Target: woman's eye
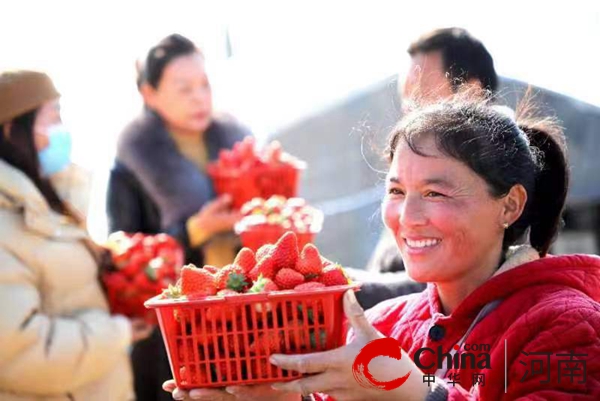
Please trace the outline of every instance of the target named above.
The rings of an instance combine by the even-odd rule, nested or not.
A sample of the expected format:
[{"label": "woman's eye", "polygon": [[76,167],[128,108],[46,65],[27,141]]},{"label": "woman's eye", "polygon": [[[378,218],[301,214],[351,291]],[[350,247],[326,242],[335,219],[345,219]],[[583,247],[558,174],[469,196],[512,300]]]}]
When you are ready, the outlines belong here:
[{"label": "woman's eye", "polygon": [[432,191],[431,191],[426,194],[426,197],[443,197],[446,196],[438,192]]},{"label": "woman's eye", "polygon": [[388,194],[391,195],[402,195],[403,193],[403,191],[397,188],[389,188],[388,190]]}]

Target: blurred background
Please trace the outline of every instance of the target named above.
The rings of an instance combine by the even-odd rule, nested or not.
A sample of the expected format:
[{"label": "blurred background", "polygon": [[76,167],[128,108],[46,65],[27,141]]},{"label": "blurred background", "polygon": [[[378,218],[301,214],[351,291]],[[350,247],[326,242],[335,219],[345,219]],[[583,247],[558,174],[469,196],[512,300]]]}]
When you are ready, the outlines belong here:
[{"label": "blurred background", "polygon": [[481,1],[438,1],[416,2],[382,1],[343,2],[331,1],[119,1],[3,1],[3,20],[0,26],[0,69],[26,68],[47,71],[62,92],[62,114],[74,137],[74,161],[93,172],[94,178],[89,224],[92,236],[101,242],[106,236],[105,198],[106,182],[113,159],[118,134],[142,107],[135,83],[135,60],[145,54],[150,46],[168,34],[179,32],[199,44],[206,56],[217,109],[229,112],[249,126],[261,140],[278,138],[286,150],[310,163],[302,180],[301,194],[326,213],[324,229],[317,242],[323,253],[346,265],[364,268],[383,228],[379,214],[384,164],[379,159],[385,137],[399,116],[400,104],[397,94],[397,76],[409,69],[408,44],[429,29],[448,26],[462,26],[482,41],[493,56],[497,72],[502,76],[503,92],[507,104],[514,104],[528,83],[534,86],[543,109],[563,121],[570,146],[574,185],[570,197],[569,227],[573,230],[562,235],[557,251],[577,251],[598,252],[600,216],[600,77],[600,1],[535,2],[509,0],[483,5]]}]

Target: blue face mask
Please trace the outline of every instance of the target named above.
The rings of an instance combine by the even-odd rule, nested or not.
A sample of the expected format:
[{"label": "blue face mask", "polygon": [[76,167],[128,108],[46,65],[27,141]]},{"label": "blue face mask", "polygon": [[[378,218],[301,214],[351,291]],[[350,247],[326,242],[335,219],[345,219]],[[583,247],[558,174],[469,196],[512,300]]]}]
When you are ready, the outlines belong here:
[{"label": "blue face mask", "polygon": [[49,128],[48,136],[49,140],[49,145],[38,154],[40,165],[42,175],[47,177],[63,170],[70,164],[70,157],[72,144],[70,135],[66,128],[60,123]]}]

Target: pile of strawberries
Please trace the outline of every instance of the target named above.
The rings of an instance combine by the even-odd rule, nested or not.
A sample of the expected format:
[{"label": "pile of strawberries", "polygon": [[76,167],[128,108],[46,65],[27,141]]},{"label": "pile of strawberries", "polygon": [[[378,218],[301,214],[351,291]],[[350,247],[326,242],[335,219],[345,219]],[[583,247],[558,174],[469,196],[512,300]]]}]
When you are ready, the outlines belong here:
[{"label": "pile of strawberries", "polygon": [[228,194],[232,196],[234,208],[239,209],[246,202],[256,197],[267,198],[272,195],[277,194],[287,197],[297,196],[300,170],[304,168],[304,163],[283,151],[280,144],[276,141],[270,143],[265,148],[258,150],[253,137],[247,137],[236,143],[231,150],[225,149],[220,151],[218,160],[210,164],[207,170],[213,181],[217,195]]},{"label": "pile of strawberries", "polygon": [[[210,266],[199,268],[189,265],[182,269],[180,281],[163,292],[162,299],[205,300],[207,302],[175,303],[172,310],[174,323],[166,337],[173,336],[178,339],[176,350],[170,349],[171,354],[176,356],[174,365],[178,374],[178,384],[189,388],[195,386],[221,386],[239,383],[255,383],[273,379],[278,368],[267,362],[272,353],[297,353],[321,351],[336,346],[337,336],[325,329],[326,313],[331,317],[333,309],[326,311],[325,300],[330,294],[319,290],[333,286],[347,286],[350,282],[342,267],[321,256],[314,244],[307,244],[300,252],[295,232],[287,232],[276,244],[263,246],[256,253],[245,247],[237,254],[234,263],[221,268]],[[258,294],[288,291],[289,296],[278,298],[256,298]],[[284,377],[293,377],[296,373],[283,371]],[[215,295],[224,297],[225,301],[219,302]]]},{"label": "pile of strawberries", "polygon": [[191,265],[184,266],[181,272],[181,278],[175,291],[171,288],[164,295],[173,298],[184,296],[191,299],[213,295],[234,295],[244,293],[270,292],[284,290],[295,290],[299,291],[312,290],[332,286],[349,284],[349,279],[341,266],[330,261],[320,255],[318,249],[312,244],[306,244],[300,253],[298,246],[297,236],[294,232],[288,231],[274,244],[263,245],[255,254],[250,248],[243,248],[237,255],[233,263],[221,268],[208,265],[201,269]]},{"label": "pile of strawberries", "polygon": [[144,303],[147,299],[160,294],[163,288],[176,282],[184,259],[183,249],[176,240],[166,234],[148,235],[139,233],[133,234],[118,232],[110,235],[105,246],[110,252],[113,262],[111,268],[101,272],[101,279],[106,291],[110,307],[112,313],[133,317],[140,317],[145,319],[150,323],[156,323],[156,316],[144,307]]},{"label": "pile of strawberries", "polygon": [[256,251],[265,244],[274,244],[287,230],[297,233],[298,245],[301,250],[306,244],[314,242],[315,235],[322,229],[323,215],[321,211],[307,205],[305,200],[301,198],[286,198],[278,195],[274,195],[267,200],[260,198],[255,198],[243,206],[241,210],[243,217],[235,226],[235,231],[239,235],[244,246]]},{"label": "pile of strawberries", "polygon": [[307,204],[303,198],[288,198],[278,195],[273,195],[269,199],[255,198],[243,205],[241,212],[243,217],[239,224],[243,226],[254,226],[263,224],[278,225],[287,230],[292,230],[297,233],[310,232],[318,231],[321,227],[323,216],[321,212]]}]

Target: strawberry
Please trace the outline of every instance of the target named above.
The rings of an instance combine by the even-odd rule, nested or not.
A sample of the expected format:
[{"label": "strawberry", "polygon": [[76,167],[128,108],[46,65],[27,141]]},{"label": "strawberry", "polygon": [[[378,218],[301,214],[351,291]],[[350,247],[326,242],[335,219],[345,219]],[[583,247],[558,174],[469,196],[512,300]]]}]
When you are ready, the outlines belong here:
[{"label": "strawberry", "polygon": [[328,259],[322,256],[321,257],[322,267],[325,268],[326,266],[333,265],[334,263]]},{"label": "strawberry", "polygon": [[119,270],[128,277],[132,278],[141,270],[145,269],[150,259],[142,252],[136,252],[130,255],[129,261]]},{"label": "strawberry", "polygon": [[305,291],[323,288],[327,287],[323,283],[317,282],[306,282],[308,283],[303,283],[295,287],[294,286],[294,290],[301,291]]},{"label": "strawberry", "polygon": [[269,278],[265,277],[261,275],[254,283],[252,287],[249,289],[248,293],[254,293],[279,291],[279,287]]},{"label": "strawberry", "polygon": [[254,252],[249,248],[244,247],[240,250],[237,255],[233,263],[243,268],[244,273],[249,273],[256,265],[256,260]]},{"label": "strawberry", "polygon": [[[219,325],[215,327],[214,322],[207,322],[205,331],[201,330],[202,325],[197,323],[197,328],[196,339],[200,348],[200,350],[204,350],[204,346],[206,346],[209,352],[213,351],[215,347],[219,350],[219,343],[224,333],[223,327]],[[209,313],[210,309],[206,312]]]},{"label": "strawberry", "polygon": [[[258,279],[254,282],[253,286],[249,289],[248,293],[267,293],[277,291],[279,291],[279,287],[269,278],[259,275]],[[272,304],[269,302],[264,303],[254,303],[254,310],[259,313],[263,313],[263,304],[264,306],[264,311],[271,312],[273,308]]]},{"label": "strawberry", "polygon": [[123,290],[129,286],[129,281],[124,275],[117,273],[111,273],[103,276],[103,280],[106,286],[109,293],[117,293]]},{"label": "strawberry", "polygon": [[274,279],[277,272],[276,268],[275,270],[274,260],[272,257],[268,256],[259,261],[255,267],[250,271],[249,275],[252,280],[256,281],[260,275],[267,278]]},{"label": "strawberry", "polygon": [[269,331],[269,332],[260,334],[255,341],[251,345],[250,343],[249,352],[253,354],[270,354],[278,352],[283,345],[284,340],[283,335],[281,331]]},{"label": "strawberry", "polygon": [[230,289],[236,291],[242,291],[242,289],[248,285],[248,281],[246,275],[244,271],[240,266],[233,264],[226,266],[217,272],[215,279],[216,285],[218,290],[226,289]]},{"label": "strawberry", "polygon": [[[226,322],[232,322],[237,316],[241,316],[241,312],[238,306],[224,305],[225,306],[215,305],[207,308],[206,311],[206,319],[211,320],[218,322],[222,319]],[[238,295],[240,294],[230,289],[227,289],[219,291],[218,295],[230,296],[233,295]]]},{"label": "strawberry", "polygon": [[299,256],[298,244],[296,234],[290,231],[284,234],[277,242],[272,252],[272,255],[274,259],[274,263],[277,270],[284,268],[294,269]]},{"label": "strawberry", "polygon": [[156,282],[151,280],[146,272],[142,271],[135,276],[133,280],[133,286],[137,289],[143,292],[150,292],[148,293],[160,292],[160,286]]},{"label": "strawberry", "polygon": [[207,383],[211,382],[209,376],[202,367],[199,372],[195,365],[191,365],[190,370],[185,366],[181,367],[179,372],[180,374],[181,380],[183,384],[191,385],[195,385]]},{"label": "strawberry", "polygon": [[178,341],[178,356],[180,361],[193,361],[195,358],[195,351],[192,339],[188,339],[185,343]]},{"label": "strawberry", "polygon": [[274,247],[274,245],[270,244],[265,244],[258,249],[256,253],[256,261],[259,262],[265,257],[270,254]]},{"label": "strawberry", "polygon": [[322,283],[326,286],[345,285],[349,284],[350,281],[343,269],[340,265],[334,264],[336,265],[330,265],[324,268],[322,273],[319,278],[318,281]]},{"label": "strawberry", "polygon": [[296,265],[296,270],[306,277],[307,276],[319,275],[322,271],[322,264],[320,255],[318,249],[314,245],[309,243],[305,245],[303,249],[299,259]]},{"label": "strawberry", "polygon": [[298,272],[292,269],[284,268],[279,271],[275,277],[275,283],[282,289],[292,289],[301,284],[304,283],[304,276]]},{"label": "strawberry", "polygon": [[206,265],[202,268],[204,269],[210,273],[214,275],[218,273],[220,269],[217,267],[210,265]]},{"label": "strawberry", "polygon": [[197,268],[193,265],[187,265],[182,268],[181,275],[181,291],[183,295],[189,296],[200,296],[215,295],[217,291],[214,277],[207,271]]}]

